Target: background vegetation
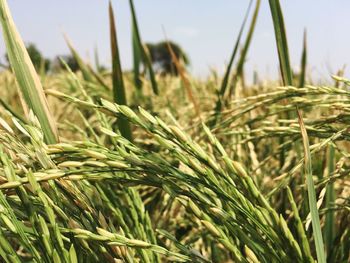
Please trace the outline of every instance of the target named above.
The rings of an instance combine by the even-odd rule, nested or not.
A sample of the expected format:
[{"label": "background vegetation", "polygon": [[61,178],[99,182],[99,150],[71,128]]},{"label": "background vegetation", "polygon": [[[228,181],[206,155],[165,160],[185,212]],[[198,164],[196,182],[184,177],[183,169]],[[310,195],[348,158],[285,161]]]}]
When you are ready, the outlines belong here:
[{"label": "background vegetation", "polygon": [[279,0],[269,0],[279,56],[281,79],[274,82],[255,81],[250,87],[245,84],[244,66],[259,14],[260,0],[251,1],[224,75],[220,76],[215,72],[204,81],[191,77],[187,71],[188,57],[178,45],[167,40],[158,44],[143,44],[134,4],[131,0],[134,67],[132,72],[123,72],[120,61],[115,14],[111,5],[108,9],[112,70],[104,69],[98,64],[94,67],[85,62],[67,38],[71,55],[60,58],[50,64],[33,45],[25,46],[18,33],[5,0],[0,0],[0,16],[10,67],[1,72],[0,114],[0,255],[3,262],[297,262],[347,262],[350,258],[349,111],[350,81],[343,78],[341,70],[330,85],[317,86],[307,80],[307,42],[305,33],[299,72],[292,72],[289,61],[288,44]]}]

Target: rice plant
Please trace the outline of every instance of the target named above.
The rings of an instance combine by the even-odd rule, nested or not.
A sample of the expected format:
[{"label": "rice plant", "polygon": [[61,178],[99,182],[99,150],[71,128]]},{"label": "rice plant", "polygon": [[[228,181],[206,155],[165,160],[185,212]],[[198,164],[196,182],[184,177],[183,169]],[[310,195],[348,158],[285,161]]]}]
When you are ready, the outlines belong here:
[{"label": "rice plant", "polygon": [[[84,61],[69,41],[68,45],[81,70],[74,73],[63,60],[66,71],[44,76],[41,82],[31,63],[11,16],[5,0],[0,0],[0,17],[12,69],[0,73],[1,92],[0,125],[0,259],[4,262],[350,262],[350,206],[349,161],[350,81],[341,76],[333,76],[334,84],[320,86],[306,81],[307,50],[305,37],[302,59],[302,71],[299,78],[292,72],[289,60],[288,45],[281,7],[278,0],[269,1],[277,41],[270,48],[277,46],[283,87],[273,82],[261,83],[248,87],[242,84],[244,63],[254,32],[259,13],[260,0],[249,3],[247,14],[256,2],[249,29],[246,33],[244,22],[226,71],[222,78],[212,75],[205,81],[196,79],[188,74],[173,54],[173,59],[180,72],[179,76],[161,76],[154,73],[147,50],[142,42],[133,1],[129,1],[132,18],[135,58],[135,68],[133,74],[122,74],[117,39],[118,25],[111,3],[106,13],[110,19],[111,46],[113,66],[111,72],[103,74]],[[141,60],[145,61],[148,74],[143,77],[138,67]],[[239,54],[239,44],[244,36],[243,49]]]}]

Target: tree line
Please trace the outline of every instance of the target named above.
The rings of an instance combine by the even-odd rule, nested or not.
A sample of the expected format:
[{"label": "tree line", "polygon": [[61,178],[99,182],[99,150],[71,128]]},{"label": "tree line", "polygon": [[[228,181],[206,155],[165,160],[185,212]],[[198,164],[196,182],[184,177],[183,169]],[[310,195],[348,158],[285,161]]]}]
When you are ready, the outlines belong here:
[{"label": "tree line", "polygon": [[[174,75],[178,75],[178,71],[173,61],[171,54],[170,48],[179,61],[180,59],[185,66],[189,65],[190,63],[189,57],[179,45],[171,41],[164,41],[157,43],[146,43],[145,46],[147,47],[155,72],[162,75],[166,75],[169,74]],[[37,47],[34,43],[29,43],[26,47],[29,55],[35,68],[39,72],[44,72],[46,73],[50,72],[55,73],[60,71],[65,70],[65,65],[61,62],[64,61],[73,72],[79,71],[79,65],[74,56],[70,55],[57,56],[53,59],[46,58]],[[9,67],[9,63],[7,54],[5,54],[5,63],[1,63],[1,66],[7,68]],[[97,70],[102,71],[107,68],[100,66]]]}]

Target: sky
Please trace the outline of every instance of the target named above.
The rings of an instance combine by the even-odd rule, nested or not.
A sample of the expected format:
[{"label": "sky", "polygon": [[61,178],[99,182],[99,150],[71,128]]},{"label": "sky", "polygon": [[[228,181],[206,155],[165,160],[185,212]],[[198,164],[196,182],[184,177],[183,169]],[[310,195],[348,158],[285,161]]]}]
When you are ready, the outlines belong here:
[{"label": "sky", "polygon": [[[168,38],[180,44],[190,57],[191,62],[190,71],[194,74],[200,76],[207,76],[211,69],[223,72],[232,50],[249,1],[237,0],[134,0],[142,38],[143,42],[157,42],[164,39],[163,26]],[[35,43],[45,56],[50,58],[70,53],[63,37],[63,33],[67,34],[82,56],[93,63],[95,46],[98,50],[99,57],[102,64],[110,66],[109,32],[108,25],[108,0],[7,0],[16,24],[23,39],[26,43]],[[298,70],[302,49],[303,30],[307,29],[308,53],[308,66],[309,74],[318,79],[327,79],[350,61],[350,37],[349,33],[350,23],[350,0],[345,0],[281,0],[287,31],[291,61],[294,68]],[[260,77],[274,79],[278,78],[278,61],[273,28],[270,12],[267,0],[262,0],[257,26],[247,58],[246,73],[251,76],[254,70],[258,71]],[[122,64],[124,69],[130,69],[132,64],[130,11],[127,0],[113,0]],[[0,43],[0,54],[5,53],[5,47],[1,36]]]}]

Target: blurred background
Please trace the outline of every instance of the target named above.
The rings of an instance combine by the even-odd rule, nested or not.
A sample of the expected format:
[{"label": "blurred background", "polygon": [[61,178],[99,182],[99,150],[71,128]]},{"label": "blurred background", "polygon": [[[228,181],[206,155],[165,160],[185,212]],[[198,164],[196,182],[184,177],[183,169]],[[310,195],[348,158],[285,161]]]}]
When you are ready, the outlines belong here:
[{"label": "blurred background", "polygon": [[[136,0],[135,5],[143,41],[153,43],[164,40],[163,26],[169,39],[179,44],[188,55],[191,62],[190,70],[195,76],[206,77],[212,68],[222,73],[229,58],[249,2],[224,0],[217,1],[161,0]],[[110,67],[109,31],[108,26],[108,1],[78,0],[67,0],[53,1],[41,0],[29,1],[11,0],[9,4],[20,33],[26,43],[34,43],[44,56],[52,59],[58,55],[69,54],[69,50],[63,37],[63,33],[67,34],[82,56],[93,63],[94,57],[94,50],[97,48],[101,64]],[[281,1],[285,17],[292,65],[297,70],[299,66],[302,49],[303,30],[307,29],[308,49],[308,70],[315,81],[329,81],[329,76],[345,66],[350,59],[350,38],[348,32],[350,25],[349,13],[350,9],[350,1],[342,0],[331,1],[327,0],[308,1],[298,0],[288,1]],[[249,52],[245,68],[248,79],[252,78],[254,70],[258,71],[261,78],[276,79],[278,75],[278,61],[268,1],[262,1],[257,26]],[[128,69],[132,67],[131,33],[130,12],[127,0],[113,1],[115,11],[122,64],[124,69]],[[5,48],[2,40],[0,46],[1,61],[5,61],[4,55]],[[348,76],[347,69],[344,76]]]}]

